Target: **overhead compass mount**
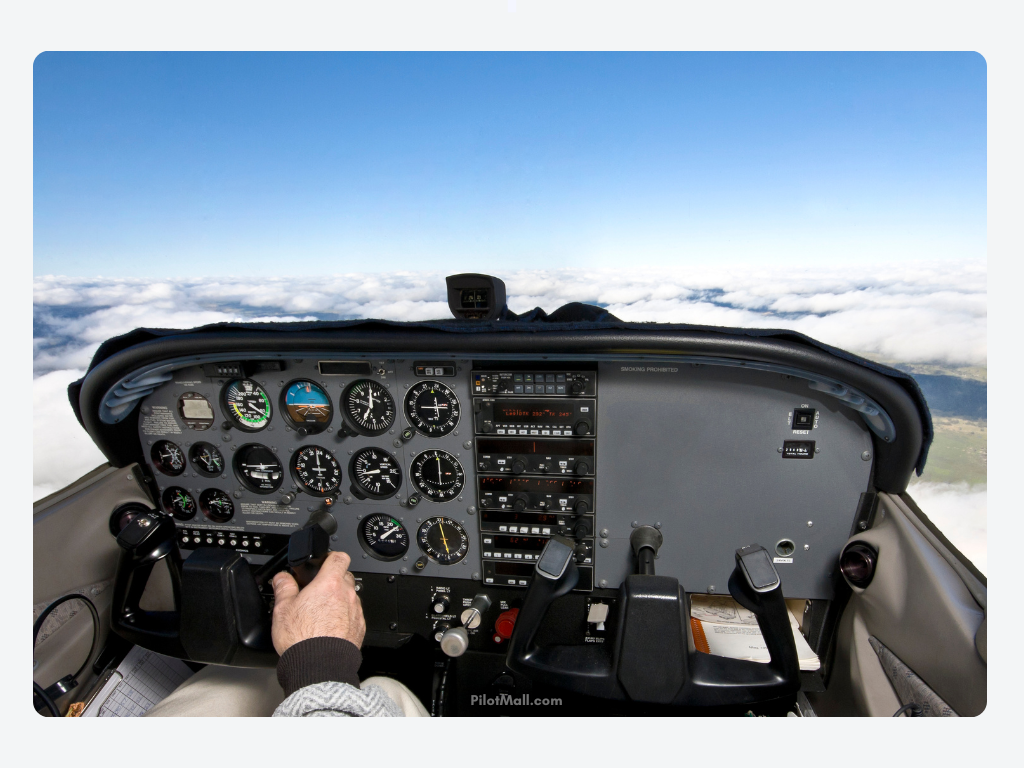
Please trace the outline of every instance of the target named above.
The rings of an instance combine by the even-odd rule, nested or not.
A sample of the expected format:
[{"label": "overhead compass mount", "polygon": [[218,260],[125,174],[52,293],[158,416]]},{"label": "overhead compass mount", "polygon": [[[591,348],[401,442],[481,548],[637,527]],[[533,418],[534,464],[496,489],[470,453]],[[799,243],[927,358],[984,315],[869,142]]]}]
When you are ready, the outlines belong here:
[{"label": "overhead compass mount", "polygon": [[456,319],[464,320],[485,321],[500,319],[507,314],[505,283],[500,279],[489,275],[470,273],[446,276],[448,304],[452,313]]}]

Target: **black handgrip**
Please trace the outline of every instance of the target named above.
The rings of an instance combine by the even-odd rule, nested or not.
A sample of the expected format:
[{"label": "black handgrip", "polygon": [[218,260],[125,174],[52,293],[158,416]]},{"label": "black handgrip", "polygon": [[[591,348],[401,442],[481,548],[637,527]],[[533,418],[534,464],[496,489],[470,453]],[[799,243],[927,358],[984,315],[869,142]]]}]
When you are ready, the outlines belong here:
[{"label": "black handgrip", "polygon": [[735,568],[729,580],[730,592],[737,601],[755,614],[771,658],[768,664],[715,656],[687,649],[692,646],[685,594],[675,578],[642,574],[629,575],[620,589],[618,631],[613,643],[602,645],[564,646],[537,646],[535,638],[548,608],[555,599],[571,591],[579,578],[574,562],[569,561],[561,572],[546,566],[546,577],[540,568],[549,558],[549,548],[563,546],[553,537],[546,546],[516,622],[506,661],[509,668],[547,683],[592,696],[679,705],[724,705],[749,704],[795,693],[800,687],[798,657],[780,580],[764,548],[755,545],[737,550]]},{"label": "black handgrip", "polygon": [[[181,575],[182,562],[176,543],[176,531],[173,519],[154,510],[133,519],[118,535],[117,542],[121,549],[115,580],[111,618],[112,631],[131,642],[166,655],[187,658],[180,641]],[[138,606],[153,568],[160,560],[166,560],[171,581],[174,611],[145,611]]]},{"label": "black handgrip", "polygon": [[287,563],[301,589],[314,579],[329,553],[330,537],[321,525],[313,524],[292,533],[289,539],[287,557]]}]

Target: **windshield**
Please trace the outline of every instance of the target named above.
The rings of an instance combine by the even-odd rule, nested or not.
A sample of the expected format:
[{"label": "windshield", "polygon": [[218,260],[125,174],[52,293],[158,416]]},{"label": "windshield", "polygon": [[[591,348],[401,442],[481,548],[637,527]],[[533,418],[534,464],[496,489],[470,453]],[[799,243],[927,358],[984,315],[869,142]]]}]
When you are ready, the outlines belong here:
[{"label": "windshield", "polygon": [[419,320],[449,317],[443,277],[462,271],[501,276],[513,313],[578,301],[598,305],[624,320],[790,329],[914,374],[931,405],[937,435],[924,473],[909,489],[921,508],[982,571],[987,565],[986,67],[978,54],[122,54],[44,53],[34,67],[34,499],[54,492],[103,461],[67,405],[66,385],[82,375],[99,343],[138,326],[182,328],[223,321],[287,321],[360,318]]}]

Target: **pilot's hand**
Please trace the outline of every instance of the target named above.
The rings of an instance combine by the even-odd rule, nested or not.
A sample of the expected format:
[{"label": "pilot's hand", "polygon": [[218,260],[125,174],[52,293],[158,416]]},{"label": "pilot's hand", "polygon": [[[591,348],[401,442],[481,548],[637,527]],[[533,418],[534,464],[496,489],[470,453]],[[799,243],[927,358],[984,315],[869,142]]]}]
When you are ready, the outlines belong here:
[{"label": "pilot's hand", "polygon": [[361,603],[356,593],[354,576],[348,571],[350,557],[344,552],[330,552],[313,581],[300,591],[298,584],[290,574],[282,571],[275,576],[272,583],[275,597],[272,625],[272,638],[274,646],[279,655],[298,642],[315,637],[335,637],[347,640],[360,648],[366,629]]}]

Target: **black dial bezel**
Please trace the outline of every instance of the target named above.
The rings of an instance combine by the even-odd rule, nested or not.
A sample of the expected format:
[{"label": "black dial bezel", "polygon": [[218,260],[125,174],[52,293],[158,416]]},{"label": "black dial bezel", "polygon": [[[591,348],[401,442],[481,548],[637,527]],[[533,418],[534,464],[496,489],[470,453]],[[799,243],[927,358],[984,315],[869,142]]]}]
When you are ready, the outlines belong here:
[{"label": "black dial bezel", "polygon": [[[392,453],[376,446],[366,446],[355,451],[349,462],[349,479],[354,489],[361,495],[374,500],[384,500],[392,497],[401,489],[404,479],[404,475],[399,459]],[[398,471],[398,480],[394,490],[387,493],[376,493],[365,488],[360,481],[356,468],[356,463],[359,457],[369,451],[375,451],[390,458]]]},{"label": "black dial bezel", "polygon": [[[186,471],[188,464],[187,453],[176,443],[169,440],[159,440],[154,443],[150,451],[150,457],[155,468],[161,473],[170,477],[176,477],[180,476]],[[168,471],[164,466],[162,461],[158,456],[159,450],[162,445],[170,445],[180,452],[182,459],[182,467],[176,471]]]},{"label": "black dial bezel", "polygon": [[[194,496],[186,489],[179,486],[170,486],[165,489],[161,495],[161,503],[165,512],[169,514],[177,520],[185,521],[192,520],[195,516],[199,508],[198,504]],[[183,493],[192,501],[192,515],[184,516],[179,515],[175,510],[172,504],[168,500],[171,494],[179,491]]]},{"label": "black dial bezel", "polygon": [[[445,503],[455,500],[465,491],[466,481],[466,473],[464,467],[456,456],[448,451],[440,449],[427,449],[414,457],[410,467],[411,481],[423,498],[435,503]],[[438,454],[444,455],[457,466],[459,473],[457,480],[458,489],[447,498],[435,498],[434,492],[428,488],[424,488],[417,476],[417,472],[428,459],[437,458]]]},{"label": "black dial bezel", "polygon": [[[411,537],[408,530],[400,520],[399,522],[395,516],[385,512],[381,512],[371,514],[359,522],[357,530],[357,538],[363,550],[371,557],[379,561],[386,562],[391,562],[399,560],[408,553],[411,542]],[[366,529],[370,522],[376,518],[382,517],[388,518],[396,521],[405,533],[406,541],[404,549],[402,552],[392,556],[385,556],[375,551],[366,539]]]},{"label": "black dial bezel", "polygon": [[[304,429],[309,436],[321,433],[328,429],[334,421],[335,409],[334,403],[326,386],[310,377],[301,377],[289,381],[282,387],[279,398],[279,408],[283,419],[288,426],[295,430]],[[327,399],[329,411],[329,417],[326,422],[298,422],[293,419],[288,411],[286,401],[287,393],[292,386],[301,382],[308,382],[323,392]]]},{"label": "black dial bezel", "polygon": [[[193,468],[199,475],[209,478],[216,478],[220,477],[226,472],[227,464],[224,454],[218,447],[212,443],[204,441],[198,441],[191,446],[188,453],[188,459]],[[212,473],[207,471],[197,459],[196,456],[198,452],[204,445],[215,451],[221,457],[222,465],[221,471]]]},{"label": "black dial bezel", "polygon": [[[405,398],[405,414],[410,423],[417,432],[425,436],[434,438],[446,436],[457,428],[461,420],[461,402],[453,389],[445,383],[430,379],[416,382],[410,389]],[[434,429],[422,419],[416,411],[415,402],[423,391],[423,387],[435,387],[443,391],[452,405],[453,413],[445,423]]]},{"label": "black dial bezel", "polygon": [[[264,386],[254,379],[246,377],[239,377],[227,381],[221,390],[220,396],[221,406],[226,418],[233,426],[241,431],[249,433],[256,433],[265,430],[272,422],[274,413],[273,408],[273,400]],[[241,423],[230,407],[227,394],[231,386],[242,381],[249,381],[266,396],[268,411],[266,423],[259,427],[254,427]]]},{"label": "black dial bezel", "polygon": [[[212,522],[220,524],[226,523],[232,519],[235,511],[234,507],[234,503],[229,494],[222,490],[217,488],[208,488],[199,496],[199,507],[205,517]],[[227,500],[231,506],[231,511],[225,518],[210,511],[209,503],[212,498],[219,495]]]},{"label": "black dial bezel", "polygon": [[[330,450],[319,445],[310,444],[301,446],[293,452],[289,464],[292,478],[299,490],[316,497],[323,498],[337,495],[342,483],[343,475],[341,464]],[[300,453],[312,449],[318,449],[328,456],[336,469],[337,483],[333,489],[326,491],[317,491],[307,486],[298,473],[296,464]]]},{"label": "black dial bezel", "polygon": [[[417,531],[416,540],[421,551],[430,559],[440,565],[454,565],[465,560],[469,552],[470,541],[469,536],[464,527],[456,521],[448,517],[442,516],[433,516],[422,523]],[[461,544],[457,552],[462,550],[462,554],[455,559],[450,559],[453,555],[437,553],[436,555],[432,553],[433,548],[428,541],[430,529],[437,523],[447,523],[459,533],[461,540]]]},{"label": "black dial bezel", "polygon": [[[232,463],[235,476],[246,489],[254,493],[262,495],[268,495],[276,492],[283,484],[286,473],[281,461],[273,450],[267,446],[257,443],[248,443],[238,447],[235,452]],[[240,467],[242,457],[249,451],[258,448],[265,450],[276,460],[281,472],[278,482],[272,488],[261,488],[255,485]]]},{"label": "black dial bezel", "polygon": [[[393,427],[397,419],[397,407],[394,398],[383,383],[369,378],[360,378],[348,384],[343,391],[340,406],[345,420],[357,433],[368,436],[378,436],[383,434]],[[390,402],[391,406],[391,419],[383,428],[371,429],[359,423],[353,415],[349,406],[349,399],[355,387],[364,383],[378,387]]]}]

